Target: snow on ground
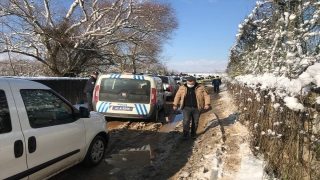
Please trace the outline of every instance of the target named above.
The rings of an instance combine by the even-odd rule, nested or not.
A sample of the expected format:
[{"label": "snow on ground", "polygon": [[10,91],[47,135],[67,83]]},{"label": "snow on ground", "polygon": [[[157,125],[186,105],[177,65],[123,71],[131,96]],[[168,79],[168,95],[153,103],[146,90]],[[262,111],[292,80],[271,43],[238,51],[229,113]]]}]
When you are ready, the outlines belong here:
[{"label": "snow on ground", "polygon": [[[240,160],[240,164],[239,169],[232,173],[233,177],[230,177],[230,179],[245,180],[259,180],[263,179],[263,161],[254,156],[251,151],[249,147],[249,133],[247,128],[239,122],[235,120],[235,123],[231,125],[230,129],[232,129],[233,134],[230,134],[229,139],[232,139],[232,136],[238,136],[243,141],[241,142],[238,138],[236,142],[240,147],[238,151],[234,152],[234,154],[228,154],[228,151],[226,151],[225,156],[237,156]],[[223,108],[223,112],[222,112],[225,116],[229,116],[236,112],[236,108],[233,102],[232,98],[227,91],[224,91],[219,94],[221,96],[220,101],[222,101]],[[225,161],[223,170],[226,178],[226,173],[231,171],[230,170],[228,165]],[[224,86],[222,90],[226,90]],[[229,143],[227,139],[226,144]],[[220,179],[226,179],[225,177]],[[226,120],[228,119],[223,119]],[[228,135],[227,138],[228,140]]]},{"label": "snow on ground", "polygon": [[[207,123],[205,125],[203,134],[198,137],[192,149],[192,156],[188,158],[188,162],[173,179],[181,179],[192,180],[196,179],[203,180],[210,179],[229,180],[233,179],[248,180],[259,180],[263,179],[263,161],[254,156],[249,149],[248,138],[249,133],[246,127],[236,120],[237,116],[236,109],[231,97],[226,90],[224,86],[222,86],[222,92],[218,93],[220,98],[213,98],[214,107],[213,110],[205,114]],[[221,121],[220,124],[215,115],[216,113]],[[223,141],[224,134],[227,138]]]},{"label": "snow on ground", "polygon": [[252,154],[249,148],[248,143],[242,143],[240,147],[240,152],[238,153],[242,154],[241,165],[240,169],[235,179],[240,180],[258,180],[263,179],[263,161],[252,155]]}]

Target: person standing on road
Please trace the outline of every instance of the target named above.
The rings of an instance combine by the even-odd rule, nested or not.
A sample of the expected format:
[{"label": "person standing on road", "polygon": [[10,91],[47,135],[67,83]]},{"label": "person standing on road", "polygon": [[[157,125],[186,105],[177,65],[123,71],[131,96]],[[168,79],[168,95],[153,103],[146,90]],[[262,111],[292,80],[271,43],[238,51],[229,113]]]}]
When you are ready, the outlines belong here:
[{"label": "person standing on road", "polygon": [[220,76],[215,76],[217,77],[213,79],[212,84],[214,87],[214,92],[219,93],[220,89],[219,91],[219,87],[221,84],[222,83],[220,78],[218,77]]},{"label": "person standing on road", "polygon": [[204,86],[199,84],[196,82],[196,78],[191,76],[186,79],[186,84],[180,86],[174,99],[173,106],[173,111],[177,110],[178,106],[178,104],[180,104],[180,108],[183,112],[183,139],[187,139],[190,129],[190,120],[192,120],[191,127],[191,137],[196,140],[196,133],[198,126],[198,122],[200,115],[201,111],[205,109],[206,110],[210,108],[210,96]]},{"label": "person standing on road", "polygon": [[91,76],[88,81],[87,81],[85,86],[84,91],[86,94],[87,99],[88,103],[88,109],[89,111],[93,111],[93,107],[92,102],[93,93],[95,85],[95,84],[97,77],[100,74],[97,72],[93,72]]}]

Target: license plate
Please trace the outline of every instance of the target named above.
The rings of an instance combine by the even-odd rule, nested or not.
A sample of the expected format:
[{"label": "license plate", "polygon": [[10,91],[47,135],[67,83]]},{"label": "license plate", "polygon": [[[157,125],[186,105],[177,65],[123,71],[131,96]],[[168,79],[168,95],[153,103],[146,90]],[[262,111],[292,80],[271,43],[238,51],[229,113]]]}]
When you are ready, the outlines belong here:
[{"label": "license plate", "polygon": [[112,110],[126,111],[132,111],[133,109],[133,107],[121,106],[114,106],[113,105]]}]

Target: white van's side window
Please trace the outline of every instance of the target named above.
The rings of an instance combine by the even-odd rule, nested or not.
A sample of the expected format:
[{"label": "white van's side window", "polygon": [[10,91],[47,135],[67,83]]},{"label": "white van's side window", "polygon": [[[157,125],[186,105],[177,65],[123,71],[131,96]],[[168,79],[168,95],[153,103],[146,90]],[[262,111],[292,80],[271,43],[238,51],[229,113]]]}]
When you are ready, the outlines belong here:
[{"label": "white van's side window", "polygon": [[11,120],[9,110],[7,101],[5,93],[3,90],[0,90],[0,134],[11,132],[12,130]]},{"label": "white van's side window", "polygon": [[72,108],[67,104],[51,92],[44,90],[20,90],[22,98],[24,102],[28,116],[30,125],[33,128],[38,128],[56,125],[70,123],[75,121],[75,118],[73,116]]}]

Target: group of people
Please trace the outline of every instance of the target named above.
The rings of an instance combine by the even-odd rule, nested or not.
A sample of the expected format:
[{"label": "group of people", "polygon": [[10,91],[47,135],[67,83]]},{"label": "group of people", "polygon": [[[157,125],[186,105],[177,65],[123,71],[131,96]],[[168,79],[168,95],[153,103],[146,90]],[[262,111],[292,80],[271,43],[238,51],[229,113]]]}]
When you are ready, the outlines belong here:
[{"label": "group of people", "polygon": [[[196,139],[196,134],[201,113],[202,112],[209,109],[211,105],[210,99],[210,95],[202,84],[197,83],[195,77],[190,76],[186,79],[186,83],[184,85],[180,86],[178,90],[174,99],[173,105],[173,109],[175,112],[178,108],[178,104],[183,113],[183,132],[182,139],[188,139],[190,131],[191,138]],[[92,98],[96,80],[99,73],[97,72],[93,72],[90,78],[87,82],[84,91],[86,94],[88,102],[88,110],[91,111],[93,110],[92,103]],[[219,87],[221,84],[221,80],[218,75],[212,80],[212,84],[214,87],[214,92],[219,92]],[[191,122],[191,128],[189,127]]]}]

